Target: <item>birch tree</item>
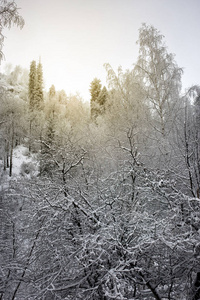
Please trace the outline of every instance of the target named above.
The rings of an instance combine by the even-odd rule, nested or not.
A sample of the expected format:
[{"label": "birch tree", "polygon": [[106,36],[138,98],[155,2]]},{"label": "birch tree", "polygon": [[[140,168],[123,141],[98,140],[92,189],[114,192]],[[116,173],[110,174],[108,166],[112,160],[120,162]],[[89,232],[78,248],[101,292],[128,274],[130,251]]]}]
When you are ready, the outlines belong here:
[{"label": "birch tree", "polygon": [[149,102],[149,106],[154,118],[153,128],[163,136],[169,133],[173,126],[179,106],[179,97],[181,86],[181,81],[182,69],[178,67],[174,59],[174,54],[168,53],[167,48],[164,42],[164,37],[155,27],[143,24],[139,31],[139,39],[137,43],[139,44],[139,56],[135,68],[140,76],[143,83],[145,94]]}]

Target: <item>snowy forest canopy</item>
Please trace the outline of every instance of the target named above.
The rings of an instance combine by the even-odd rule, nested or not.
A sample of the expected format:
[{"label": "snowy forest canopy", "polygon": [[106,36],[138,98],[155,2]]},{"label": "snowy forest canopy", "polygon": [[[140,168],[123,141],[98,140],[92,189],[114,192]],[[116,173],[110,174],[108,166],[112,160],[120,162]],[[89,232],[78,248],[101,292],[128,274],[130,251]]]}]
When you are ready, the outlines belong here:
[{"label": "snowy forest canopy", "polygon": [[120,66],[116,74],[110,65],[106,64],[108,88],[102,87],[99,79],[95,78],[90,85],[91,100],[90,105],[81,101],[78,96],[67,96],[64,91],[56,91],[53,84],[48,93],[43,90],[42,62],[32,61],[28,71],[18,66],[13,69],[8,66],[0,81],[0,174],[1,178],[0,195],[0,300],[44,299],[85,299],[104,300],[119,299],[140,300],[182,299],[195,300],[200,299],[200,212],[199,208],[200,166],[200,88],[196,86],[190,87],[185,95],[181,95],[181,81],[182,69],[178,67],[174,57],[167,49],[163,37],[156,28],[143,24],[139,30],[139,55],[133,69],[123,72]]}]

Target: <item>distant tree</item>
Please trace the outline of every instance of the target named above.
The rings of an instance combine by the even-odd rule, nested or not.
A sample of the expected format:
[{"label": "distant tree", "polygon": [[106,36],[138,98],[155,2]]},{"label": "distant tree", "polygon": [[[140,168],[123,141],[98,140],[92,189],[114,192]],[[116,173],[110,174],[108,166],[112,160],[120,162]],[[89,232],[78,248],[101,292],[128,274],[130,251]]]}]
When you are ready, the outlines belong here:
[{"label": "distant tree", "polygon": [[29,79],[29,108],[30,112],[29,137],[29,150],[31,151],[34,144],[34,139],[33,137],[36,133],[36,135],[39,140],[39,136],[41,133],[43,117],[44,97],[43,92],[43,78],[42,65],[40,61],[36,66],[36,61],[32,61],[30,66]]},{"label": "distant tree", "polygon": [[3,44],[5,36],[2,33],[3,29],[6,27],[10,29],[11,27],[11,26],[15,25],[19,27],[22,29],[24,25],[24,19],[19,15],[18,11],[19,9],[14,1],[1,0],[0,3],[0,61],[2,60],[3,56],[2,47],[3,49]]},{"label": "distant tree", "polygon": [[9,76],[11,74],[13,67],[14,66],[10,63],[6,63],[6,65],[4,67],[4,72],[6,76]]},{"label": "distant tree", "polygon": [[[6,64],[4,68],[4,73],[2,74],[6,82],[10,85],[12,85],[14,89],[18,89],[19,92],[21,90],[24,94],[24,100],[27,100],[27,90],[29,79],[29,73],[28,69],[24,68],[23,69],[20,65],[16,65],[14,68],[12,65],[12,64]],[[16,86],[18,87],[15,87]]]},{"label": "distant tree", "polygon": [[56,100],[56,90],[54,85],[51,85],[50,89],[49,87],[48,98],[48,102],[46,104],[46,114],[47,122],[50,118],[54,119],[55,115],[58,110],[58,102]]},{"label": "distant tree", "polygon": [[43,74],[42,65],[40,61],[37,66],[36,72],[37,76],[36,78],[37,80],[36,79],[35,94],[35,100],[36,108],[41,109],[42,109],[43,105],[44,98],[43,93]]},{"label": "distant tree", "polygon": [[[104,66],[107,72],[107,83],[109,88],[107,97],[105,105],[105,113],[103,122],[114,132],[120,132],[124,135],[123,131],[125,130],[125,133],[130,127],[131,129],[134,123],[135,132],[137,132],[137,139],[146,140],[144,137],[149,129],[149,125],[147,124],[149,117],[149,112],[148,108],[146,104],[146,96],[143,91],[143,87],[138,83],[138,77],[136,73],[135,69],[131,70],[126,70],[125,73],[119,65],[117,71],[114,71],[110,64],[105,64]],[[119,129],[116,131],[117,127]]]},{"label": "distant tree", "polygon": [[48,97],[49,95],[49,102],[46,106],[46,124],[46,139],[48,144],[51,145],[53,141],[55,132],[56,113],[57,109],[57,104],[55,100],[56,94],[56,90],[54,85],[52,85],[49,90]]},{"label": "distant tree", "polygon": [[18,65],[19,66],[16,66],[14,70],[10,73],[9,79],[9,83],[12,85],[15,85],[19,83],[19,79],[22,73],[22,67]]},{"label": "distant tree", "polygon": [[99,79],[95,78],[91,83],[90,87],[91,101],[90,99],[91,111],[91,115],[92,119],[96,119],[96,118],[98,115],[98,98],[101,92],[101,86],[102,88],[101,81]]},{"label": "distant tree", "polygon": [[30,66],[29,79],[29,102],[30,110],[33,110],[35,107],[35,89],[37,77],[36,66],[36,62],[34,61],[32,61]]},{"label": "distant tree", "polygon": [[154,27],[143,24],[139,31],[139,39],[137,43],[139,44],[139,57],[135,69],[141,77],[141,82],[143,85],[144,91],[149,102],[149,106],[154,116],[155,123],[152,124],[156,131],[161,133],[164,137],[170,130],[177,112],[179,110],[178,103],[179,95],[181,87],[181,81],[182,69],[178,67],[174,59],[174,55],[168,52],[163,40],[164,36]]},{"label": "distant tree", "polygon": [[56,90],[54,85],[51,85],[50,89],[49,90],[49,100],[52,100],[56,95]]},{"label": "distant tree", "polygon": [[99,95],[97,99],[97,102],[99,106],[99,114],[103,114],[105,112],[106,102],[108,98],[108,92],[106,87],[104,86]]},{"label": "distant tree", "polygon": [[97,117],[105,112],[106,101],[108,97],[108,92],[105,86],[104,86],[102,90],[101,86],[102,88],[101,82],[99,79],[95,78],[92,82],[90,87],[91,99],[90,106],[91,104],[91,115],[92,119],[96,119]]},{"label": "distant tree", "polygon": [[58,92],[58,101],[61,103],[66,104],[67,102],[67,96],[65,91],[63,90],[59,91]]},{"label": "distant tree", "polygon": [[42,65],[40,61],[36,67],[36,62],[34,61],[33,60],[30,67],[29,80],[29,101],[30,109],[33,110],[37,109],[40,110],[43,106],[43,102],[44,98],[43,93],[43,78]]}]

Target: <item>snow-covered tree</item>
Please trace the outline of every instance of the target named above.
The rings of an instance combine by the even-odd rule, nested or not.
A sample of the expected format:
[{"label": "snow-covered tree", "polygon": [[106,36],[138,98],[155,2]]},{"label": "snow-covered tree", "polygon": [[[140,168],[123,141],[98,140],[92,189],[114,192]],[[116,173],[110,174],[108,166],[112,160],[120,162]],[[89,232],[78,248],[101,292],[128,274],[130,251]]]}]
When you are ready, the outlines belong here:
[{"label": "snow-covered tree", "polygon": [[1,61],[3,57],[3,53],[2,51],[4,39],[5,37],[2,32],[4,28],[11,28],[11,26],[15,25],[21,28],[22,29],[24,25],[24,20],[20,15],[18,11],[19,9],[14,1],[1,0],[0,3],[0,61]]},{"label": "snow-covered tree", "polygon": [[35,90],[37,78],[36,65],[36,61],[32,61],[30,66],[29,79],[29,100],[30,110],[33,110],[36,105],[35,102]]},{"label": "snow-covered tree", "polygon": [[178,67],[174,59],[174,55],[168,52],[163,40],[164,36],[154,27],[143,24],[139,31],[139,38],[138,42],[139,46],[139,56],[135,68],[141,78],[146,96],[149,102],[149,107],[152,112],[155,121],[151,124],[156,131],[161,133],[163,136],[169,133],[174,124],[174,120],[179,109],[179,97],[181,86],[181,81],[182,69]]},{"label": "snow-covered tree", "polygon": [[56,90],[54,85],[51,85],[50,89],[49,90],[49,100],[51,100],[55,98],[56,94]]},{"label": "snow-covered tree", "polygon": [[41,110],[43,107],[43,103],[44,99],[43,94],[43,78],[42,65],[40,61],[36,67],[36,61],[32,61],[30,66],[29,79],[29,100],[30,110]]},{"label": "snow-covered tree", "polygon": [[91,110],[91,118],[95,120],[98,115],[99,107],[98,98],[101,92],[101,86],[102,88],[101,81],[99,79],[95,78],[91,83],[90,86],[90,90],[91,98],[90,102]]},{"label": "snow-covered tree", "polygon": [[37,66],[36,73],[37,74],[36,77],[35,94],[35,102],[36,108],[40,110],[42,109],[44,104],[43,87],[43,73],[41,61],[40,60]]}]

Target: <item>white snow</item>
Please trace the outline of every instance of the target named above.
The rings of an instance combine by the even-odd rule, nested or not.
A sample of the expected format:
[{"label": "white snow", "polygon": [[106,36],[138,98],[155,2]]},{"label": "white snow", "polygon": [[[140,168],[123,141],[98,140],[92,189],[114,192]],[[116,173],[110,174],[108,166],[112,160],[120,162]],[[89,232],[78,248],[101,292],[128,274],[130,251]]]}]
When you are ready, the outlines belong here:
[{"label": "white snow", "polygon": [[0,167],[1,171],[0,176],[0,191],[7,189],[9,185],[10,180],[16,180],[16,179],[21,177],[32,178],[33,176],[37,176],[39,168],[39,163],[37,159],[37,154],[33,154],[29,152],[28,148],[22,145],[21,145],[14,148],[13,153],[13,160],[12,175],[10,178],[9,173],[9,168],[6,169],[6,171],[3,171],[3,162],[1,159],[0,163]]},{"label": "white snow", "polygon": [[33,175],[37,175],[38,171],[39,164],[37,160],[36,154],[29,153],[29,152],[28,148],[22,145],[21,145],[14,148],[13,153],[13,162],[12,175],[15,176],[24,176],[29,177]]}]

